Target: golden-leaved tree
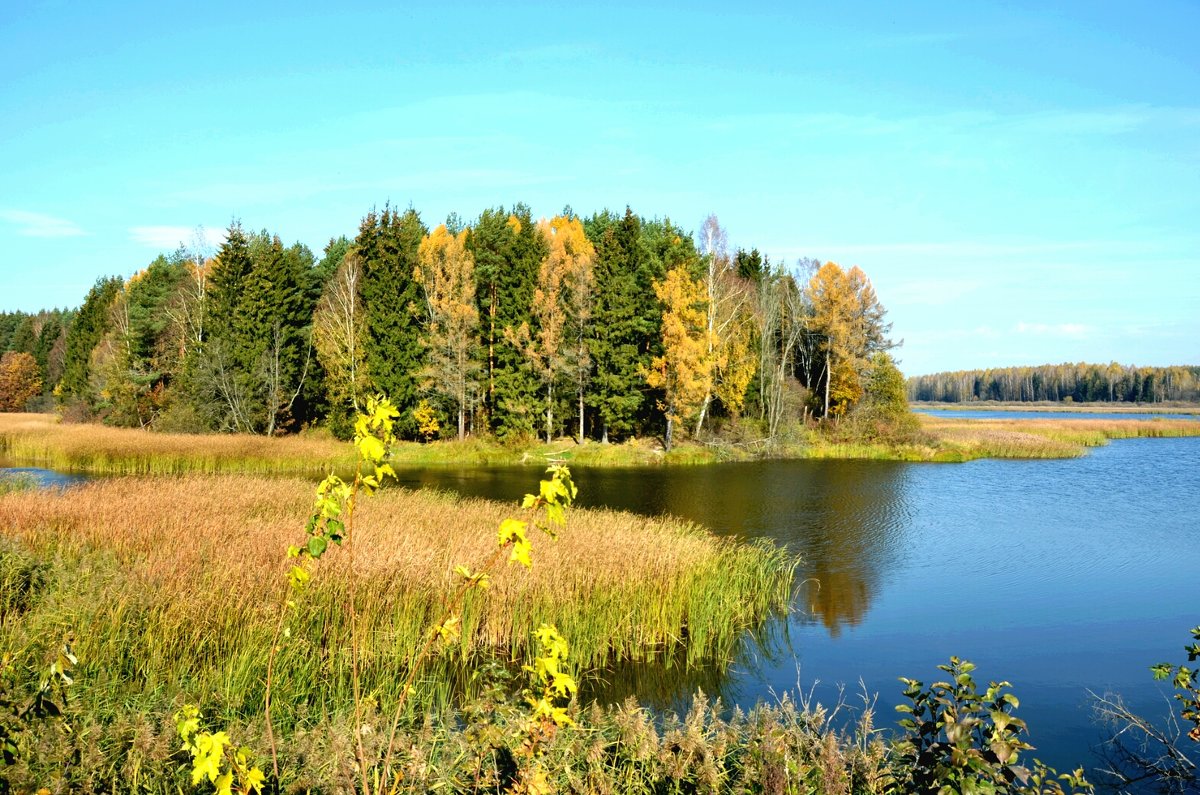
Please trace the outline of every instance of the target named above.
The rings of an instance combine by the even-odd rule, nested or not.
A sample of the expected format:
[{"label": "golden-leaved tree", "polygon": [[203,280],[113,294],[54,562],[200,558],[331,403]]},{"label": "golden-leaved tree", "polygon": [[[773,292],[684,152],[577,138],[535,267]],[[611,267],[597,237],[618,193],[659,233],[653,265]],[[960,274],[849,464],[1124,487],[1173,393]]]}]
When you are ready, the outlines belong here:
[{"label": "golden-leaved tree", "polygon": [[587,325],[591,318],[594,250],[577,217],[559,216],[539,222],[538,227],[549,249],[541,265],[531,308],[533,324],[523,323],[509,337],[526,355],[545,391],[546,401],[545,415],[546,441],[552,441],[554,430],[555,385],[562,379],[570,377],[580,399],[580,435],[582,439],[582,397],[590,374],[591,362],[586,340]]},{"label": "golden-leaved tree", "polygon": [[701,404],[696,425],[698,433],[710,411],[712,398],[716,397],[733,417],[740,416],[744,405],[746,391],[757,370],[757,352],[754,348],[759,322],[754,310],[754,284],[739,275],[733,259],[729,256],[726,245],[726,235],[715,214],[710,214],[702,224],[698,237],[698,247],[704,266],[702,278],[706,296],[707,351],[712,363],[711,385]]},{"label": "golden-leaved tree", "polygon": [[0,361],[0,412],[22,412],[27,402],[41,392],[42,383],[38,366],[34,357],[30,353],[9,351],[4,353]]},{"label": "golden-leaved tree", "polygon": [[466,246],[467,231],[452,234],[445,225],[440,225],[420,242],[414,277],[423,289],[428,320],[422,339],[430,357],[423,371],[423,385],[456,405],[458,437],[461,441],[465,436],[467,415],[478,403],[481,396],[480,381],[483,365],[478,354],[476,340],[479,316],[475,298],[475,259]]},{"label": "golden-leaved tree", "polygon": [[707,325],[707,295],[703,281],[692,280],[684,266],[670,269],[662,281],[654,283],[654,290],[664,310],[662,324],[663,355],[654,358],[649,369],[643,371],[649,386],[663,390],[664,395],[658,406],[664,411],[667,423],[665,445],[668,452],[672,448],[674,426],[697,413],[712,388],[713,356],[712,336]]},{"label": "golden-leaved tree", "polygon": [[313,341],[318,359],[327,372],[326,385],[330,405],[353,414],[361,411],[360,400],[369,389],[365,344],[367,330],[360,292],[363,275],[361,258],[353,251],[346,255],[333,276],[326,285],[313,317]]},{"label": "golden-leaved tree", "polygon": [[865,274],[856,266],[847,271],[828,261],[816,271],[808,285],[813,315],[811,327],[821,340],[820,349],[824,356],[824,415],[839,415],[863,396],[862,380],[872,353],[890,348],[893,344],[885,337],[891,325],[883,322],[885,312]]}]

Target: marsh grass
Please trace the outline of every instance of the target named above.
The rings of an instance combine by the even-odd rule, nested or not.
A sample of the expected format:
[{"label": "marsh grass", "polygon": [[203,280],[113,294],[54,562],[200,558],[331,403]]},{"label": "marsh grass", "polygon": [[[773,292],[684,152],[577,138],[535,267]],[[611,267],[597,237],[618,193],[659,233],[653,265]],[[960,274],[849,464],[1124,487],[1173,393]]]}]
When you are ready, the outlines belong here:
[{"label": "marsh grass", "polygon": [[932,416],[922,416],[922,427],[935,441],[932,460],[967,460],[979,458],[1056,458],[1077,457],[1083,455],[1088,447],[1102,446],[1112,439],[1200,436],[1200,423],[1193,420],[1156,419],[1152,420],[1124,419],[951,419]]},{"label": "marsh grass", "polygon": [[[48,566],[31,607],[3,628],[4,652],[60,635],[64,627],[76,629],[82,699],[93,706],[132,702],[149,706],[186,694],[243,721],[261,712],[265,659],[285,580],[284,549],[300,535],[312,498],[312,484],[297,479],[220,476],[111,478],[65,491],[29,491],[0,495],[0,529],[24,562],[15,571]],[[533,570],[512,567],[496,576],[489,591],[472,594],[463,611],[463,636],[426,671],[425,705],[466,687],[472,667],[483,659],[522,662],[530,657],[531,631],[541,623],[553,623],[571,644],[572,659],[585,670],[624,660],[641,661],[682,654],[685,666],[729,658],[742,632],[789,602],[794,561],[776,547],[738,545],[673,519],[646,519],[618,512],[576,510],[559,540],[536,543]],[[496,546],[495,528],[516,506],[396,488],[383,491],[358,507],[356,545],[363,689],[378,703],[394,703],[410,655],[443,610],[443,601],[456,583],[453,565],[484,559]],[[352,702],[348,626],[345,610],[347,555],[334,553],[315,566],[312,584],[289,619],[290,635],[277,660],[278,725],[286,731]]]},{"label": "marsh grass", "polygon": [[241,434],[233,435],[160,433],[92,424],[63,424],[50,415],[30,414],[0,414],[0,454],[13,460],[61,470],[123,475],[146,474],[173,475],[191,473],[219,474],[225,473],[278,474],[320,473],[335,469],[353,469],[355,456],[352,446],[327,436],[307,435],[273,438]]},{"label": "marsh grass", "polygon": [[[665,465],[693,465],[764,458],[814,458],[956,462],[984,458],[1071,458],[1115,438],[1200,436],[1200,422],[1193,420],[1084,419],[1078,419],[955,419],[919,414],[920,429],[899,441],[859,440],[835,428],[798,427],[781,441],[750,446],[720,442],[679,444],[669,454],[653,439],[632,440],[621,444],[577,443],[566,439],[519,448],[480,438],[424,444],[408,442],[397,444],[392,461],[397,467],[523,465],[536,469],[552,462],[595,467],[631,467]],[[105,474],[316,474],[353,470],[354,452],[350,445],[318,433],[275,439],[248,435],[195,435],[158,433],[93,425],[61,424],[46,414],[0,414],[0,455],[15,461],[57,469]]]}]

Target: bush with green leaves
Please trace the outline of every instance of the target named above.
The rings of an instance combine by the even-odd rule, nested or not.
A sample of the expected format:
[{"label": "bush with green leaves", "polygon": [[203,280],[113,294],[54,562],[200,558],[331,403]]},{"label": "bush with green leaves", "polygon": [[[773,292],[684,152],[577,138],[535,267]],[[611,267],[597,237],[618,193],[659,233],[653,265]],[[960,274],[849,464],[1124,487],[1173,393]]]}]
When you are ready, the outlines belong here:
[{"label": "bush with green leaves", "polygon": [[927,690],[921,681],[904,678],[904,695],[911,703],[898,705],[897,710],[907,715],[899,723],[905,734],[895,745],[896,792],[979,793],[1062,793],[1070,791],[1090,792],[1092,788],[1084,779],[1082,769],[1061,776],[1035,758],[1031,768],[1020,764],[1020,754],[1033,748],[1025,739],[1027,724],[1013,714],[1020,701],[1009,691],[1009,682],[991,682],[981,695],[971,674],[976,666],[953,656],[948,664],[937,666],[949,675],[949,680],[933,682]]}]

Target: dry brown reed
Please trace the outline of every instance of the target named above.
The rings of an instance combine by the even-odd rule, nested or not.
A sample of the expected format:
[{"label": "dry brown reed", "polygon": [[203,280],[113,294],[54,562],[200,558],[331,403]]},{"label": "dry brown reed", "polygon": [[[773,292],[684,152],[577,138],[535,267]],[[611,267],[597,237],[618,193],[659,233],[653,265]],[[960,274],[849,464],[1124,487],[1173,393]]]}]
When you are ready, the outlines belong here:
[{"label": "dry brown reed", "polygon": [[1143,420],[1137,419],[955,419],[932,416],[921,416],[922,428],[935,439],[935,459],[960,460],[985,457],[1000,458],[1053,458],[1076,457],[1084,454],[1085,448],[1103,445],[1112,439],[1200,436],[1200,423],[1194,420],[1164,419]]},{"label": "dry brown reed", "polygon": [[[313,487],[303,480],[241,476],[118,477],[63,491],[26,491],[0,495],[0,533],[39,559],[58,561],[55,603],[26,622],[26,637],[53,626],[76,626],[81,659],[90,661],[91,676],[110,680],[116,690],[213,693],[241,714],[258,708],[270,630],[283,593],[287,545],[301,542]],[[605,511],[576,510],[558,541],[536,543],[533,570],[511,567],[497,574],[489,591],[471,597],[463,613],[463,636],[444,663],[495,655],[524,660],[534,627],[553,622],[572,645],[572,658],[586,668],[621,659],[644,659],[685,649],[689,661],[729,655],[742,630],[788,602],[793,562],[779,550],[733,544],[677,521]],[[454,585],[453,566],[480,562],[495,549],[498,521],[518,513],[517,506],[395,488],[360,503],[356,524],[357,607],[367,639],[361,650],[368,686],[385,695],[395,686],[412,651],[443,610],[443,601]],[[289,622],[295,633],[281,656],[280,692],[299,707],[315,708],[341,697],[348,685],[348,631],[344,610],[349,556],[336,549],[315,568],[312,586]]]},{"label": "dry brown reed", "polygon": [[327,437],[302,435],[276,438],[249,435],[185,434],[162,433],[92,424],[65,424],[48,414],[0,414],[0,454],[18,461],[66,470],[119,474],[247,473],[321,473],[333,468],[353,468],[354,452],[349,444]]}]

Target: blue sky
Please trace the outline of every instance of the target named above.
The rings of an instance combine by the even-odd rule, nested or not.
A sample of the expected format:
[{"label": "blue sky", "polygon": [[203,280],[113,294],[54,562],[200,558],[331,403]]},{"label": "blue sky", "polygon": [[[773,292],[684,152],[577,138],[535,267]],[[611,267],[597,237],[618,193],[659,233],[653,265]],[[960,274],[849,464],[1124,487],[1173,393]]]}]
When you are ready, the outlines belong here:
[{"label": "blue sky", "polygon": [[78,305],[98,275],[129,275],[203,226],[216,236],[234,218],[320,250],[331,236],[354,233],[363,214],[385,203],[415,207],[432,226],[453,210],[469,220],[487,206],[525,201],[537,215],[625,208],[694,228],[716,211],[734,246],[756,246],[778,260],[812,257],[863,267],[887,307],[905,372],[1086,360],[1144,364],[1200,363],[1200,55],[1200,6],[1193,2],[751,4],[617,3],[588,8],[557,4],[367,4],[307,11],[299,3],[5,3],[0,20],[0,311]]}]

